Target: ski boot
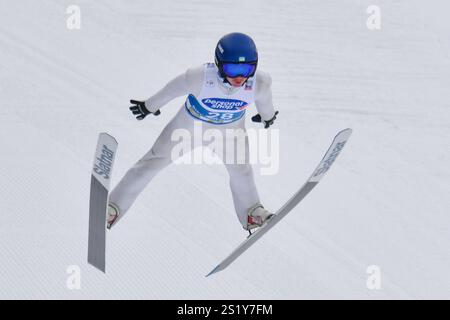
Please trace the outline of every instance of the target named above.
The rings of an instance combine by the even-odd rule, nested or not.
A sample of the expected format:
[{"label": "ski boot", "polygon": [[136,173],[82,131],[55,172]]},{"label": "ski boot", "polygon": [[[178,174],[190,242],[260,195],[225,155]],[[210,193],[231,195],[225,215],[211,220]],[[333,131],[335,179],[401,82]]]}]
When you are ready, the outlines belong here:
[{"label": "ski boot", "polygon": [[247,219],[247,226],[243,228],[249,232],[251,236],[251,230],[263,226],[268,220],[274,216],[275,215],[271,213],[267,210],[259,203],[249,209]]},{"label": "ski boot", "polygon": [[118,206],[112,203],[110,203],[108,204],[107,217],[107,229],[111,229],[111,228],[117,220],[119,216],[119,210]]}]

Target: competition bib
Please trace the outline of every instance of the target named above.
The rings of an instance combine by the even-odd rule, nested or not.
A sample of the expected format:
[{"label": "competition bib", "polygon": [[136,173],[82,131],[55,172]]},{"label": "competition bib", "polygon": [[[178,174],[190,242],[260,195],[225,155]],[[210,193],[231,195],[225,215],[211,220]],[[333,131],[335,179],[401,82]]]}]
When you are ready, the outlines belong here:
[{"label": "competition bib", "polygon": [[255,79],[251,78],[240,88],[231,94],[227,94],[219,87],[220,85],[216,66],[210,62],[205,65],[205,71],[204,82],[200,93],[198,97],[194,96],[193,94],[189,94],[186,100],[185,105],[186,110],[190,115],[199,120],[214,124],[226,124],[240,120],[245,114],[246,109],[250,104],[254,102]]}]

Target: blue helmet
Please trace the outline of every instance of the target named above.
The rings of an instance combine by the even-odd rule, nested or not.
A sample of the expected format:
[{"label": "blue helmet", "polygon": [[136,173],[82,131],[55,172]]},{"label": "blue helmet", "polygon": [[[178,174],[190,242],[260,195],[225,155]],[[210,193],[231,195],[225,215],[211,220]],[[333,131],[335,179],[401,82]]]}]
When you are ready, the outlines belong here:
[{"label": "blue helmet", "polygon": [[[221,38],[217,44],[215,51],[215,62],[219,70],[220,76],[224,78],[227,76],[232,77],[240,76],[249,77],[253,76],[256,70],[258,59],[258,54],[256,46],[252,38],[245,34],[234,32],[226,35]],[[223,69],[225,64],[225,70]]]}]

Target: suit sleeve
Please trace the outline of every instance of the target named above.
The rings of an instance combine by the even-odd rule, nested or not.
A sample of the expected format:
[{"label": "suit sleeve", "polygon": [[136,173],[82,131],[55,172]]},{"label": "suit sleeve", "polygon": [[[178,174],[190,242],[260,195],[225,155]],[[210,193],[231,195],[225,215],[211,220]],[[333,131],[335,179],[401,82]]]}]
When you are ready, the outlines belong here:
[{"label": "suit sleeve", "polygon": [[192,93],[197,95],[200,90],[203,78],[203,69],[204,68],[200,67],[188,69],[185,73],[179,75],[170,81],[160,90],[144,102],[146,106],[150,112],[154,112],[162,107],[172,100],[178,97]]},{"label": "suit sleeve", "polygon": [[263,120],[267,121],[273,118],[275,114],[275,110],[273,105],[272,94],[272,81],[271,77],[268,73],[260,71],[257,75],[257,86],[255,96],[255,102],[256,108],[262,119]]}]

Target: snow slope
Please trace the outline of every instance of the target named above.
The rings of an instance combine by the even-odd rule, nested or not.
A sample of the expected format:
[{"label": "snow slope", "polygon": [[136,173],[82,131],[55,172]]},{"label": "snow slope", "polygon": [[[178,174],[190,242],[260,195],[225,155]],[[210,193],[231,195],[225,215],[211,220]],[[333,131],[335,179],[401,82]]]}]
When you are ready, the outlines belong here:
[{"label": "snow slope", "polygon": [[[0,4],[0,298],[127,299],[312,299],[316,298],[399,299],[450,298],[450,218],[449,214],[450,70],[448,1],[388,0],[296,1],[134,1],[104,0],[100,1],[4,0]],[[137,123],[128,111],[129,98],[145,99],[186,68],[213,60],[213,49],[219,37],[233,30],[252,34],[260,50],[260,68],[272,74],[274,99],[280,114],[274,127],[280,130],[280,172],[272,176],[256,176],[259,192],[265,206],[275,212],[308,177],[336,132],[350,126],[354,131],[348,145],[326,177],[296,209],[228,269],[209,278],[203,277],[246,236],[235,217],[225,168],[217,165],[170,166],[154,179],[124,219],[108,235],[106,276],[86,263],[90,171],[98,132],[105,131],[116,137],[119,143],[113,185],[150,147],[162,129],[184,101],[177,98],[162,109],[162,116]],[[367,7],[373,3],[381,7],[382,30],[371,31],[366,27]],[[66,29],[66,8],[73,3],[81,7],[81,30]],[[381,290],[368,290],[366,268],[376,264],[381,270]],[[67,289],[67,268],[73,264],[81,268],[81,290]],[[257,128],[247,117],[248,127]]]}]

